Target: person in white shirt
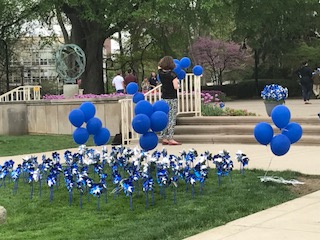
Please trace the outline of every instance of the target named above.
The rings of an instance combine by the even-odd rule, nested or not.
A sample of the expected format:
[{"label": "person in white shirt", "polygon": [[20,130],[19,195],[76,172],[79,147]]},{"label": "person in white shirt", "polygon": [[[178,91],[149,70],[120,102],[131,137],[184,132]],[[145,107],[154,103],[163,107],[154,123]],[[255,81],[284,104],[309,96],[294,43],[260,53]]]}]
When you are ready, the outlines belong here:
[{"label": "person in white shirt", "polygon": [[112,83],[112,84],[115,88],[117,93],[122,93],[126,92],[123,90],[125,90],[124,85],[124,79],[121,75],[121,73],[122,72],[118,71],[116,76],[113,78]]}]

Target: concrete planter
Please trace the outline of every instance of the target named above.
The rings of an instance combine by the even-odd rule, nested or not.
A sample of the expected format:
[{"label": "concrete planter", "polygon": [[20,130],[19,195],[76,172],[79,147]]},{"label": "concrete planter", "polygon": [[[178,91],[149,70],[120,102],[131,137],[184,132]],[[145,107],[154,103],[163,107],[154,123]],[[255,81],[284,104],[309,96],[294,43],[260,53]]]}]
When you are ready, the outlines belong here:
[{"label": "concrete planter", "polygon": [[264,101],[265,106],[267,113],[270,118],[271,114],[271,113],[274,107],[276,107],[276,106],[284,104],[284,102],[282,101],[278,102],[280,101]]}]

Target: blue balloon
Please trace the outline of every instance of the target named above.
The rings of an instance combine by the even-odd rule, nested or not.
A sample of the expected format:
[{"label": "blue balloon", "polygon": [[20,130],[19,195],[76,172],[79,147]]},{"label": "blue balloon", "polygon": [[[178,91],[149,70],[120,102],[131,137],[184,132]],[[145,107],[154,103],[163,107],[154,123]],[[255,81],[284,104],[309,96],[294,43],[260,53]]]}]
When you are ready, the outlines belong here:
[{"label": "blue balloon", "polygon": [[203,71],[203,70],[202,66],[198,65],[196,65],[194,66],[192,72],[193,70],[194,75],[198,76],[202,75]]},{"label": "blue balloon", "polygon": [[180,59],[180,67],[183,68],[188,68],[191,64],[191,60],[187,57],[182,57],[184,58]]},{"label": "blue balloon", "polygon": [[148,132],[140,136],[139,142],[140,146],[144,151],[148,151],[153,149],[157,146],[158,142],[158,138],[156,134],[153,132]]},{"label": "blue balloon", "polygon": [[144,100],[144,94],[140,92],[136,92],[138,93],[135,93],[133,97],[133,101],[134,103],[138,103],[139,101]]},{"label": "blue balloon", "polygon": [[173,70],[173,71],[177,76],[182,70],[180,67],[180,65],[176,65],[176,66]]},{"label": "blue balloon", "polygon": [[274,137],[273,138],[270,143],[271,151],[277,156],[281,156],[285,154],[289,151],[291,143],[288,137],[282,134],[279,134]]},{"label": "blue balloon", "polygon": [[86,127],[89,133],[89,134],[93,134],[93,135],[98,133],[100,130],[102,126],[102,123],[100,119],[96,117],[94,117],[90,119],[87,123]]},{"label": "blue balloon", "polygon": [[76,143],[80,145],[85,144],[89,138],[89,134],[86,128],[83,128],[82,127],[75,129],[75,131],[73,133],[73,138],[75,142]]},{"label": "blue balloon", "polygon": [[69,120],[72,125],[76,127],[80,127],[84,122],[85,120],[85,116],[83,112],[79,109],[73,109],[69,114]]},{"label": "blue balloon", "polygon": [[150,119],[147,115],[143,114],[137,114],[132,120],[132,126],[135,132],[140,133],[138,134],[143,134],[147,133],[151,125]]},{"label": "blue balloon", "polygon": [[94,142],[96,145],[97,146],[105,145],[109,140],[110,138],[110,133],[108,129],[103,127],[102,127],[97,134],[95,134],[93,138]]},{"label": "blue balloon", "polygon": [[149,118],[152,115],[153,111],[153,109],[151,103],[145,100],[143,100],[139,101],[136,105],[134,110],[135,114],[135,115],[142,114],[146,114]]},{"label": "blue balloon", "polygon": [[130,82],[126,87],[126,91],[127,93],[132,95],[138,92],[138,84],[134,82]]},{"label": "blue balloon", "polygon": [[277,127],[281,129],[287,126],[290,121],[291,115],[290,110],[284,105],[279,105],[275,107],[274,107],[271,113],[271,116],[272,120]]},{"label": "blue balloon", "polygon": [[176,65],[178,65],[176,64],[180,65],[180,61],[177,59],[175,59],[173,60]]},{"label": "blue balloon", "polygon": [[87,121],[90,120],[93,116],[94,118],[95,112],[96,114],[96,109],[93,103],[89,102],[85,102],[80,105],[80,110],[82,110],[84,114],[85,118],[85,122],[89,122]]},{"label": "blue balloon", "polygon": [[160,100],[156,101],[153,105],[153,112],[160,111],[161,111],[167,114],[169,113],[170,108],[167,102],[163,100]]},{"label": "blue balloon", "polygon": [[281,133],[289,138],[289,139],[291,143],[292,144],[298,141],[299,141],[302,136],[303,131],[301,125],[295,122],[291,122],[284,128],[283,128]]},{"label": "blue balloon", "polygon": [[151,127],[152,131],[157,132],[159,132],[163,130],[167,127],[168,123],[168,116],[165,112],[159,111],[157,111],[153,113],[150,118],[151,123]]},{"label": "blue balloon", "polygon": [[269,123],[263,122],[261,122],[257,124],[254,129],[254,136],[257,141],[261,144],[264,145],[268,145],[271,141],[273,137],[274,132],[273,129]]},{"label": "blue balloon", "polygon": [[186,76],[186,72],[183,70],[181,70],[177,75],[179,80],[183,80]]}]

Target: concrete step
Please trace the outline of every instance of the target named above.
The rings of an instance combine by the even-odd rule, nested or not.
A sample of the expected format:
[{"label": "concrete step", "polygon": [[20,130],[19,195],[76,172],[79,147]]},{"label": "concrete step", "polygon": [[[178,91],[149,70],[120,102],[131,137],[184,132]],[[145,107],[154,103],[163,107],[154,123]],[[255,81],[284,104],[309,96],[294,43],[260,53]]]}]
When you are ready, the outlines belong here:
[{"label": "concrete step", "polygon": [[[234,143],[247,144],[257,144],[257,142],[254,137],[252,133],[252,135],[218,135],[214,134],[198,135],[190,135],[184,134],[186,135],[176,135],[174,136],[175,140],[176,140],[182,143],[186,143],[213,144],[219,144],[223,143],[230,144]],[[313,136],[303,135],[301,139],[296,143],[294,144],[298,145],[319,146],[320,146],[320,136]]]},{"label": "concrete step", "polygon": [[[272,119],[269,117],[246,116],[211,116],[213,117],[207,116],[203,116],[201,117],[178,117],[177,120],[177,125],[235,125],[254,124],[254,125],[260,122],[268,122],[272,124],[273,124]],[[290,122],[296,122],[302,125],[316,125],[320,126],[320,121],[318,116],[314,116],[316,117],[295,117],[291,118]]]},{"label": "concrete step", "polygon": [[[206,135],[210,134],[215,135],[253,135],[255,124],[251,123],[253,124],[233,125],[177,125],[175,128],[175,135]],[[320,124],[315,126],[311,125],[302,124],[301,126],[303,130],[303,135],[307,135],[320,136]],[[275,134],[280,133],[279,129],[273,125],[272,124]]]}]

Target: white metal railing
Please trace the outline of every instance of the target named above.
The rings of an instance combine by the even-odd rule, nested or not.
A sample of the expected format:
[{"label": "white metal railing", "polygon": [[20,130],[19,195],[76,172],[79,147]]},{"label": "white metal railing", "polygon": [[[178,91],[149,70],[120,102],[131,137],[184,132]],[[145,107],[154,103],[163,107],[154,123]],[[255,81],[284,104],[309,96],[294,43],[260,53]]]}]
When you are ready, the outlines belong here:
[{"label": "white metal railing", "polygon": [[[201,77],[193,74],[187,74],[185,79],[182,80],[180,84],[180,88],[178,91],[178,115],[183,114],[190,113],[196,116],[201,116]],[[121,126],[122,140],[122,144],[129,144],[130,141],[139,139],[139,135],[133,129],[131,123],[134,116],[134,104],[131,97],[126,99],[119,100],[121,107]],[[152,104],[157,101],[161,99],[162,91],[162,86],[161,84],[144,94],[145,100],[149,101]]]},{"label": "white metal railing", "polygon": [[134,104],[131,97],[126,99],[123,99],[119,100],[121,111],[121,126],[122,144],[124,145],[129,144],[129,141],[134,140],[138,140],[140,135],[136,133],[133,129],[131,123],[133,118],[134,112]]},{"label": "white metal railing", "polygon": [[21,86],[1,95],[0,98],[0,102],[10,102],[27,101],[41,100],[41,96],[40,89],[41,91],[41,86]]}]

